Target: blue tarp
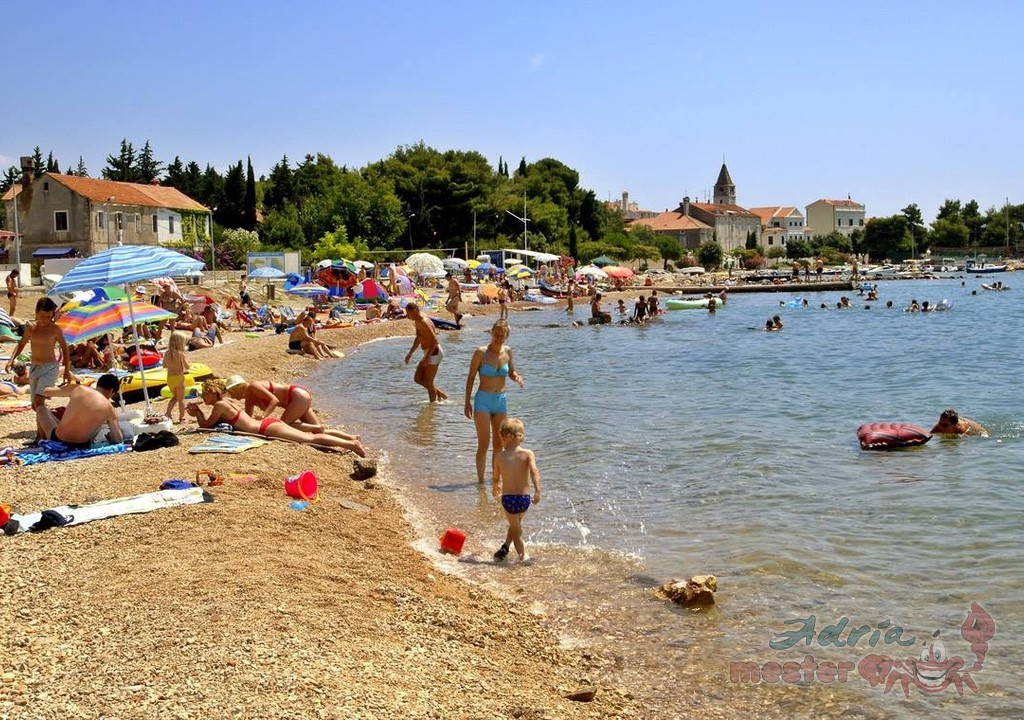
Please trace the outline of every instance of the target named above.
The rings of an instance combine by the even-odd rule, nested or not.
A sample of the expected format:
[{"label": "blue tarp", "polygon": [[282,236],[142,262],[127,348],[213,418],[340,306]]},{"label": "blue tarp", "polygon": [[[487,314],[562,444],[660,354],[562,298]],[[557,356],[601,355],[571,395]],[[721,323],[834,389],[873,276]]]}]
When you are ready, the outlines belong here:
[{"label": "blue tarp", "polygon": [[49,247],[38,249],[32,253],[32,258],[54,258],[73,257],[78,254],[76,249],[72,247]]}]

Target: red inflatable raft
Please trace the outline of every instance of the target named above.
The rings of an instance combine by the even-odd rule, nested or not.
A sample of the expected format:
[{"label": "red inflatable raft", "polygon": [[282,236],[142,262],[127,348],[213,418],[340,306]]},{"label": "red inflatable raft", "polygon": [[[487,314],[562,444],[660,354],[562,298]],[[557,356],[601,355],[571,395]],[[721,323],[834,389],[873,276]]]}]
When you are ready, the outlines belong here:
[{"label": "red inflatable raft", "polygon": [[861,425],[856,432],[862,449],[869,450],[882,450],[922,445],[931,439],[931,434],[922,427],[907,423],[885,422],[875,422]]}]

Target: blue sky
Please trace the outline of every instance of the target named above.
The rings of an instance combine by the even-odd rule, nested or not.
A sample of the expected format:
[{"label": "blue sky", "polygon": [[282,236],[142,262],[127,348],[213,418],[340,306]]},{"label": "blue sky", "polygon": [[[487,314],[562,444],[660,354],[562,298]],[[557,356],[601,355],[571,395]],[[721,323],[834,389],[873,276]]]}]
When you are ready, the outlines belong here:
[{"label": "blue sky", "polygon": [[0,17],[5,30],[4,109],[0,116],[0,166],[13,165],[36,146],[54,153],[64,170],[82,158],[95,177],[125,137],[139,149],[147,139],[165,164],[176,155],[221,169],[250,155],[258,176],[280,159],[323,151],[338,163],[358,168],[419,140],[437,149],[479,150],[496,166],[500,155],[511,165],[553,156],[580,172],[581,185],[607,200],[627,191],[643,209],[662,210],[709,193],[725,157],[742,206],[805,205],[821,197],[859,199],[871,215],[889,215],[916,201],[929,221],[945,198],[977,199],[983,208],[1024,201],[1021,27],[1024,4],[1008,2],[715,3],[653,2],[380,2],[188,0],[172,3],[80,0],[34,3],[0,0]]}]

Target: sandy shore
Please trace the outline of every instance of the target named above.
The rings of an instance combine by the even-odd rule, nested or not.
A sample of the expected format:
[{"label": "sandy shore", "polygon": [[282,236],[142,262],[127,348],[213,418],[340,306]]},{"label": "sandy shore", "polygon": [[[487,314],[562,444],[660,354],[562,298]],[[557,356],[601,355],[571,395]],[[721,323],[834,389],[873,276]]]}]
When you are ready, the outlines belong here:
[{"label": "sandy shore", "polygon": [[[413,531],[396,496],[377,480],[355,481],[353,456],[277,442],[236,455],[190,455],[187,449],[205,438],[193,425],[176,426],[180,447],[61,463],[0,469],[0,500],[26,511],[154,491],[167,478],[193,479],[198,471],[251,476],[254,482],[232,481],[210,490],[216,502],[0,539],[0,570],[6,598],[0,605],[0,717],[245,718],[609,718],[674,717],[681,708],[654,707],[598,648],[572,648],[559,633],[560,622],[531,611],[528,588],[510,584],[504,596],[446,574],[411,546]],[[192,359],[210,365],[217,375],[287,380],[304,376],[316,361],[283,353],[286,336],[229,334],[227,344],[192,354]],[[411,323],[398,321],[321,332],[326,341],[344,350],[381,337],[411,334]],[[284,478],[306,468],[318,473],[323,499],[304,512],[293,511],[282,488]],[[764,702],[755,698],[702,705],[700,688],[687,689],[686,717],[745,716]],[[33,413],[0,414],[2,444],[18,446],[33,435]],[[584,687],[599,688],[592,703],[567,700],[566,694]],[[465,306],[471,314],[497,314],[498,307]],[[366,505],[370,511],[345,509],[342,500]],[[610,293],[608,300],[635,296],[636,292]]]}]

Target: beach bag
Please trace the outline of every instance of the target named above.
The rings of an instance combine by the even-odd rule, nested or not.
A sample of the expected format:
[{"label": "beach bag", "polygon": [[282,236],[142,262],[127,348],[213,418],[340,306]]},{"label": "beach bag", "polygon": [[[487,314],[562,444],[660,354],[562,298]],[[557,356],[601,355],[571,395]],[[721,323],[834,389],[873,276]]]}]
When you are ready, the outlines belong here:
[{"label": "beach bag", "polygon": [[178,437],[172,432],[164,430],[156,433],[142,433],[134,438],[133,447],[133,451],[137,452],[153,450],[166,447],[172,447],[180,444]]}]

